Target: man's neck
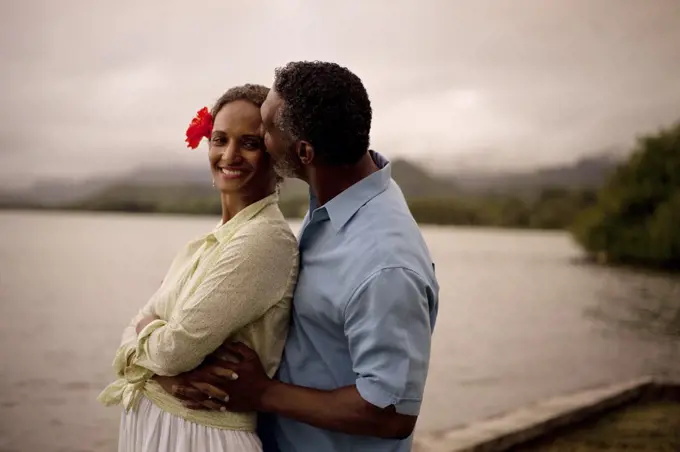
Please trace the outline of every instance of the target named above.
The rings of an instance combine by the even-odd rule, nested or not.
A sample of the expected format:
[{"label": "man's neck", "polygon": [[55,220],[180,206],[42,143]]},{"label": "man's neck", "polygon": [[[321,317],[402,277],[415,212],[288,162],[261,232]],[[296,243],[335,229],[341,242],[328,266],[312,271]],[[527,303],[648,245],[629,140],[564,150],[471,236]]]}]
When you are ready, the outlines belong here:
[{"label": "man's neck", "polygon": [[309,184],[313,193],[316,197],[320,207],[343,192],[358,182],[379,170],[379,169],[368,152],[362,159],[354,165],[342,166],[320,166],[316,167],[313,173],[309,175]]}]

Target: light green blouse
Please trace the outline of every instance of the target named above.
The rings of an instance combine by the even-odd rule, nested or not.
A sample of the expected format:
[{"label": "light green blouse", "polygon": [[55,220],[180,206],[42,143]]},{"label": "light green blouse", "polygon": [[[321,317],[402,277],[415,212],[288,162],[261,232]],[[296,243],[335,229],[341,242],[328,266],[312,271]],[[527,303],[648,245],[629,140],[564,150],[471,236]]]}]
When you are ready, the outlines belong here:
[{"label": "light green blouse", "polygon": [[[228,338],[244,342],[258,353],[268,374],[272,376],[278,367],[289,326],[291,303],[299,265],[297,240],[279,209],[277,195],[272,195],[249,206],[212,232],[187,244],[175,258],[160,287],[125,330],[113,363],[118,379],[101,393],[98,400],[107,405],[122,405],[127,410],[135,408],[142,394],[165,411],[195,423],[223,429],[254,431],[256,414],[188,410],[175,398],[168,394],[151,378],[155,374],[163,376],[174,376],[195,368]],[[147,315],[157,315],[161,320],[152,321],[137,336],[135,329],[138,322]]]}]

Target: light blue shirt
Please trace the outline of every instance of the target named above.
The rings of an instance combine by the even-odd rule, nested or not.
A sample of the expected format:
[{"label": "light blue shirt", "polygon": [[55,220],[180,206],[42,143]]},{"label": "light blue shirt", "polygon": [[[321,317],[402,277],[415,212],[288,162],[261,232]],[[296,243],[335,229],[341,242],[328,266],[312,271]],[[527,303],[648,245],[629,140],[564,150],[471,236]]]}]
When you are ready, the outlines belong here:
[{"label": "light blue shirt", "polygon": [[[390,163],[377,153],[370,152],[380,169],[320,207],[313,196],[310,201],[310,210],[303,222],[299,237],[301,262],[299,278],[293,301],[292,323],[279,372],[280,381],[327,391],[354,384],[365,400],[381,408],[394,405],[397,412],[410,415],[419,414],[430,359],[431,339],[438,308],[438,286],[434,272],[434,266],[425,242],[398,186],[392,179]],[[278,416],[274,426],[276,441],[281,452],[304,451],[327,452],[344,451],[411,451],[412,439],[390,440],[331,432]]]}]

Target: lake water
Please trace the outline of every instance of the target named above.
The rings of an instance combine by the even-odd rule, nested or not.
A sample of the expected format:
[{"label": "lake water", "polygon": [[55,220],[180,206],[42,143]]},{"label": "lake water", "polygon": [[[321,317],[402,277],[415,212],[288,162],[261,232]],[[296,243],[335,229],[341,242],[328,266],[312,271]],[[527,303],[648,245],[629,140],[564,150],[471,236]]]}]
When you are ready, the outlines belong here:
[{"label": "lake water", "polygon": [[[586,387],[649,374],[677,376],[680,372],[680,347],[677,335],[680,322],[680,282],[678,278],[578,264],[581,253],[565,233],[434,227],[422,228],[435,260],[441,287],[440,308],[425,399],[417,430],[430,431],[451,428],[552,396]],[[1,212],[0,223],[0,451],[115,451],[119,409],[101,407],[94,398],[113,377],[110,364],[123,327],[158,286],[175,252],[185,241],[214,227],[216,218],[141,215]]]}]

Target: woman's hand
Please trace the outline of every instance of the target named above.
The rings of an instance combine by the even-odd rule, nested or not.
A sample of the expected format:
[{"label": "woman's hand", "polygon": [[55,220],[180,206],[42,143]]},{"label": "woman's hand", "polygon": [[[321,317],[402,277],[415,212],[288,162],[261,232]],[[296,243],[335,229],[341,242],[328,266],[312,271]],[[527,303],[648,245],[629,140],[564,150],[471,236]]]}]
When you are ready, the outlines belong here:
[{"label": "woman's hand", "polygon": [[155,315],[151,315],[145,317],[140,320],[136,326],[136,333],[139,334],[147,325],[156,320],[160,319],[161,318]]}]

